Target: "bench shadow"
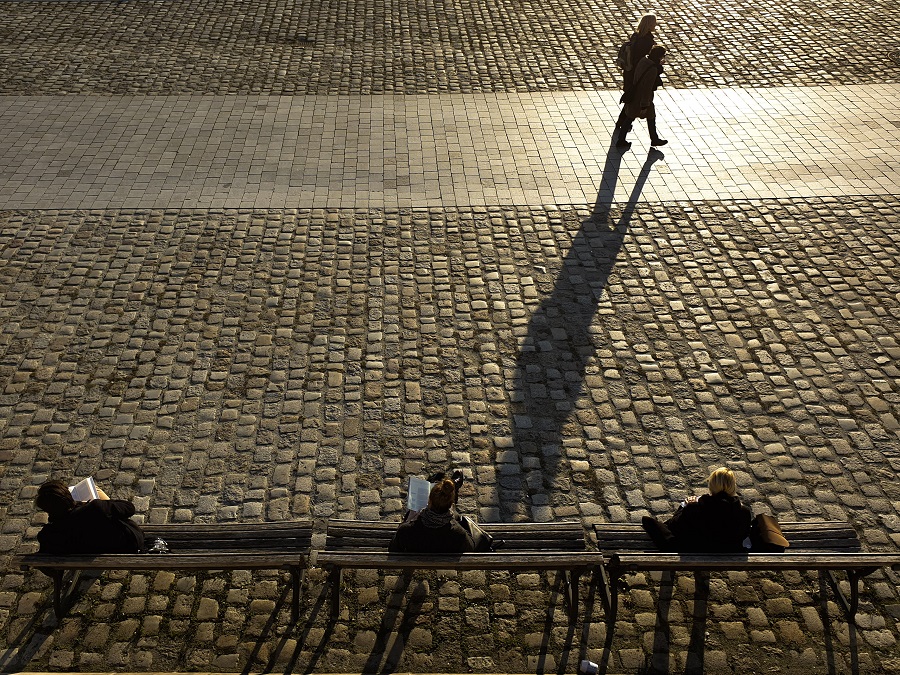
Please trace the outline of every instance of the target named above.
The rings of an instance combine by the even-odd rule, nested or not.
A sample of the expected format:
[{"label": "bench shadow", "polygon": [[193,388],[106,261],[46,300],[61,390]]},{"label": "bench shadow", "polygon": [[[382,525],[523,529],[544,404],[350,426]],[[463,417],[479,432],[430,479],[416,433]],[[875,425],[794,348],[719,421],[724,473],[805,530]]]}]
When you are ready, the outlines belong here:
[{"label": "bench shadow", "polygon": [[59,628],[63,620],[75,602],[100,576],[103,572],[86,570],[67,574],[65,587],[66,591],[61,598],[62,617],[56,616],[53,607],[53,587],[51,579],[50,590],[35,610],[34,616],[24,625],[17,635],[10,640],[0,655],[0,672],[22,671],[51,635],[55,629]]},{"label": "bench shadow", "polygon": [[556,484],[564,429],[583,391],[585,371],[596,350],[591,329],[600,301],[624,242],[630,221],[655,162],[664,158],[663,153],[655,149],[650,151],[637,177],[629,197],[617,218],[611,216],[623,153],[611,143],[607,153],[599,192],[590,216],[582,222],[569,247],[550,294],[543,299],[529,321],[527,333],[519,347],[513,383],[510,419],[512,438],[512,453],[498,452],[496,463],[501,520],[514,520],[533,517],[531,495],[539,494],[543,497],[561,491]]},{"label": "bench shadow", "polygon": [[[547,658],[549,654],[553,628],[559,623],[555,615],[558,607],[562,607],[565,612],[570,611],[564,600],[565,594],[561,591],[565,582],[562,573],[557,573],[555,580],[550,587],[550,596],[546,609],[541,645],[535,671],[537,675],[541,675],[548,672],[547,665]],[[567,667],[571,652],[576,628],[575,624],[567,615],[565,620],[568,625],[566,636],[564,640],[555,672],[560,675],[577,670],[577,666],[572,669]]]},{"label": "bench shadow", "polygon": [[412,573],[404,572],[398,578],[390,593],[372,649],[362,671],[364,673],[379,673],[384,674],[393,672],[400,662],[406,644],[428,594],[428,589],[425,581],[419,581],[414,587],[409,601],[405,602],[406,594],[412,584]]},{"label": "bench shadow", "polygon": [[[827,671],[828,675],[834,675],[842,669],[838,667],[834,641],[831,632],[832,623],[829,614],[828,600],[832,591],[823,573],[819,573],[819,612],[823,627],[824,647]],[[855,621],[848,621],[848,628],[850,663],[850,671],[853,675],[857,675],[860,671],[858,649],[858,636]]]},{"label": "bench shadow", "polygon": [[[15,637],[8,642],[4,650],[0,654],[0,673],[23,671],[34,655],[46,641],[58,623],[54,624],[51,618],[52,612],[52,599],[47,598],[37,607],[34,615]],[[39,631],[40,627],[47,630]]]},{"label": "bench shadow", "polygon": [[[293,652],[286,662],[283,671],[286,675],[294,672],[310,633],[313,628],[322,609],[330,598],[328,585],[323,585],[296,640],[296,645]],[[324,652],[326,647],[330,640],[336,621],[329,612],[329,618],[323,635],[316,648],[310,656],[310,661],[302,672],[311,673]],[[263,672],[273,672],[279,656],[293,633],[288,629],[283,634],[277,646],[272,652]],[[241,675],[249,675],[253,659],[249,658],[247,663],[246,670]],[[278,671],[282,670],[279,666]]]},{"label": "bench shadow", "polygon": [[[277,620],[280,612],[287,602],[288,595],[292,590],[290,585],[285,585],[276,601],[272,612],[256,640],[253,648],[248,656],[242,675],[248,675],[253,671],[252,666],[257,659],[259,654],[263,647],[267,642],[269,635]],[[293,625],[291,622],[287,622],[288,630],[285,631],[279,645],[272,653],[267,664],[261,672],[271,672],[276,656],[282,648]]]}]

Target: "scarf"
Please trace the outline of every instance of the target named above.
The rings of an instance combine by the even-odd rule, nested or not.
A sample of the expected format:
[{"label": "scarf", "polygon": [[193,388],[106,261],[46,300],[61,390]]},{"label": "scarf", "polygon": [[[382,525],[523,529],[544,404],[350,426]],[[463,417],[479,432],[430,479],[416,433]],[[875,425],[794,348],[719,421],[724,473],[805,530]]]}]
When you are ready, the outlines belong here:
[{"label": "scarf", "polygon": [[449,510],[444,513],[437,513],[426,507],[419,515],[419,519],[425,527],[434,529],[443,527],[449,524],[452,516],[451,512]]}]

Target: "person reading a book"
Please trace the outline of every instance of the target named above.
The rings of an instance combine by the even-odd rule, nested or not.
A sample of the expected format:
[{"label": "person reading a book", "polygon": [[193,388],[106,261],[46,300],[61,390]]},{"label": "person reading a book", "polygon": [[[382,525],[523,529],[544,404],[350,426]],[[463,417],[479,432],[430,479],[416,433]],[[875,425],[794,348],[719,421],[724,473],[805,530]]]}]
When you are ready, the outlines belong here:
[{"label": "person reading a book", "polygon": [[461,523],[459,517],[451,510],[457,499],[457,486],[453,480],[443,478],[430,489],[427,507],[417,512],[411,510],[402,524],[401,523],[389,545],[389,551],[395,553],[461,553],[475,551],[475,542],[469,532]]},{"label": "person reading a book", "polygon": [[693,496],[684,501],[674,515],[664,523],[647,516],[642,517],[642,525],[659,549],[665,551],[716,553],[741,553],[747,551],[751,530],[752,514],[750,509],[742,503],[737,495],[735,475],[730,469],[723,467],[712,472],[708,479],[709,493],[698,498]]},{"label": "person reading a book", "polygon": [[36,506],[48,514],[48,522],[38,534],[40,552],[52,555],[114,553],[137,553],[145,548],[144,534],[138,525],[130,519],[135,512],[134,504],[126,501],[111,499],[101,490],[96,490],[99,498],[77,503],[66,484],[57,480],[51,480],[40,486],[35,502]]}]

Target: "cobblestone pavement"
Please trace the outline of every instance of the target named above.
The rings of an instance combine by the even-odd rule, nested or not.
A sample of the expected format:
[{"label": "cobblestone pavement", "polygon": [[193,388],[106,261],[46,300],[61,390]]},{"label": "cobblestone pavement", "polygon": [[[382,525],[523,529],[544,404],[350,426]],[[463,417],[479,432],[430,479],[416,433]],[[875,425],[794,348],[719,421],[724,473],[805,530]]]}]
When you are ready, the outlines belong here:
[{"label": "cobblestone pavement", "polygon": [[[162,0],[41,2],[6,0],[0,13],[0,94],[300,94],[457,93],[511,91],[556,91],[615,87],[620,78],[612,60],[642,11],[641,6],[619,0],[602,4],[588,0],[499,0],[488,3],[477,0],[326,0],[316,1],[260,0],[251,4],[229,0],[196,0],[174,4]],[[803,0],[759,6],[746,0],[722,0],[712,8],[705,2],[681,1],[660,8],[659,40],[672,49],[667,80],[676,87],[771,86],[900,82],[900,65],[888,59],[889,52],[899,49],[900,20],[890,0],[848,3],[837,0]]]},{"label": "cobblestone pavement", "polygon": [[[600,191],[616,201],[625,201],[645,158],[640,152],[622,153],[611,146],[612,127],[618,114],[618,92],[572,92],[568,93],[432,96],[318,97],[0,97],[0,126],[9,131],[0,141],[0,202],[11,208],[144,208],[427,207],[433,205],[591,203]],[[890,193],[900,182],[900,110],[883,109],[881,102],[900,98],[900,85],[764,89],[669,90],[658,96],[659,125],[672,140],[657,165],[655,179],[645,186],[643,199],[653,201],[706,198],[829,196]]]},{"label": "cobblestone pavement", "polygon": [[[836,518],[854,522],[868,551],[900,548],[900,200],[896,195],[897,96],[897,12],[886,2],[718,3],[676,3],[662,13],[659,39],[673,49],[659,106],[671,105],[672,141],[662,153],[607,154],[615,86],[612,55],[641,9],[620,3],[412,0],[381,2],[36,2],[0,0],[0,92],[2,99],[0,198],[0,670],[284,672],[572,672],[585,656],[616,672],[900,672],[900,578],[888,569],[866,579],[857,626],[850,626],[813,574],[713,574],[707,591],[690,578],[631,577],[611,654],[603,653],[604,611],[585,588],[586,618],[569,629],[555,578],[531,573],[417,574],[412,582],[371,571],[348,575],[341,617],[327,621],[322,571],[313,568],[299,625],[289,626],[282,576],[275,573],[108,573],[85,580],[67,618],[53,625],[48,578],[10,567],[10,554],[30,550],[43,520],[31,503],[41,481],[94,475],[111,496],[130,500],[149,523],[314,518],[318,545],[328,516],[400,519],[407,477],[459,465],[467,475],[460,510],[486,520],[637,521],[701,490],[708,469],[728,463],[754,509],[786,519]],[[332,107],[353,98],[363,111],[404,111],[392,144],[337,142],[311,159],[316,132],[343,131]],[[146,201],[169,157],[152,146],[168,133],[192,148],[176,186],[200,192]],[[374,160],[421,179],[421,192],[401,196],[351,152],[363,147],[385,153]],[[317,190],[298,196],[263,189],[279,170],[291,174],[302,149]],[[247,123],[248,138],[220,136],[200,101]],[[324,110],[303,138],[290,113]],[[258,180],[221,192],[240,167]],[[453,174],[449,192],[428,165]],[[511,121],[524,118],[531,135],[511,133]]]},{"label": "cobblestone pavement", "polygon": [[[36,485],[48,477],[94,475],[115,496],[131,499],[149,522],[351,516],[399,519],[406,477],[455,463],[469,474],[461,509],[487,519],[633,520],[646,513],[664,514],[701,484],[709,468],[724,462],[736,469],[743,496],[781,518],[851,518],[869,550],[892,550],[900,543],[898,343],[900,208],[895,198],[813,199],[790,201],[683,202],[606,205],[608,216],[592,219],[584,208],[263,211],[9,212],[3,213],[0,312],[3,552],[32,539],[41,522],[30,504]],[[299,628],[265,627],[282,587],[266,574],[109,574],[89,587],[58,631],[49,627],[47,579],[8,570],[0,593],[3,639],[18,650],[4,653],[2,666],[59,669],[242,669],[246,665],[330,671],[393,666],[403,670],[571,670],[580,652],[600,659],[603,611],[595,605],[592,622],[569,633],[550,581],[534,574],[422,575],[406,595],[391,594],[396,578],[361,572],[347,585],[348,610],[329,628],[321,608],[308,608]],[[867,581],[859,630],[851,630],[831,602],[823,622],[820,587],[801,574],[714,577],[698,646],[690,578],[680,578],[663,624],[656,618],[657,584],[638,581],[627,597],[610,666],[630,673],[649,656],[684,664],[689,647],[703,650],[710,671],[760,672],[770,667],[823,672],[829,667],[890,671],[899,667],[897,575],[886,571]],[[321,600],[321,576],[314,572],[310,595]]]}]

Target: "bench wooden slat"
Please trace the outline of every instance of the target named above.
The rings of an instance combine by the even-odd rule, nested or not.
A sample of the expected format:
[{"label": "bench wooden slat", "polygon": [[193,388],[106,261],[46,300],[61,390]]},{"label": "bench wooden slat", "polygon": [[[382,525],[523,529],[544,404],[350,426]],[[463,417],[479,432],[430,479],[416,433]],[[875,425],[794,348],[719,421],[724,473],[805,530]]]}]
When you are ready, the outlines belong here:
[{"label": "bench wooden slat", "polygon": [[751,553],[742,555],[720,554],[621,553],[612,554],[609,566],[627,571],[648,570],[684,570],[688,571],[705,570],[854,570],[886,566],[900,562],[900,555],[873,553]]},{"label": "bench wooden slat", "polygon": [[[862,547],[857,539],[824,539],[802,540],[792,537],[788,537],[790,545],[786,552],[801,550],[831,550],[858,551]],[[645,551],[654,551],[654,545],[649,538],[638,540],[605,540],[598,542],[598,546],[601,550],[609,552],[622,550]]]},{"label": "bench wooden slat", "polygon": [[[577,522],[560,523],[517,523],[513,524],[493,523],[478,524],[488,533],[497,538],[503,539],[505,543],[503,551],[524,550],[574,551],[585,550],[585,537],[582,525]],[[396,522],[331,520],[329,524],[326,539],[325,550],[361,549],[368,550],[383,550],[387,548],[399,524]]]},{"label": "bench wooden slat", "polygon": [[[780,523],[782,530],[791,545],[787,552],[802,550],[857,551],[861,550],[861,543],[855,530],[846,523],[831,521],[813,521],[807,522],[792,522]],[[599,548],[606,552],[624,550],[633,551],[644,550],[653,551],[654,545],[640,524],[628,523],[603,523],[593,525],[597,536]]]},{"label": "bench wooden slat", "polygon": [[300,552],[288,553],[281,551],[260,551],[252,553],[207,553],[149,554],[120,554],[71,556],[51,556],[34,554],[19,556],[15,561],[22,567],[57,569],[149,570],[182,569],[228,570],[233,569],[273,569],[286,565],[297,565],[302,563],[304,557]]},{"label": "bench wooden slat", "polygon": [[[585,540],[528,539],[526,540],[504,537],[502,532],[496,533],[505,543],[502,550],[543,550],[552,551],[569,550],[574,551],[585,550]],[[330,537],[326,539],[325,550],[359,549],[360,548],[380,550],[386,550],[393,535],[390,537],[373,539],[369,538],[364,539],[360,538]]]},{"label": "bench wooden slat", "polygon": [[574,554],[570,553],[537,552],[529,553],[474,553],[434,555],[374,553],[359,553],[328,551],[318,552],[317,561],[320,565],[359,569],[459,569],[472,570],[476,569],[491,570],[525,569],[538,570],[567,570],[578,568],[589,570],[601,563],[601,559],[597,553],[587,552]]}]

